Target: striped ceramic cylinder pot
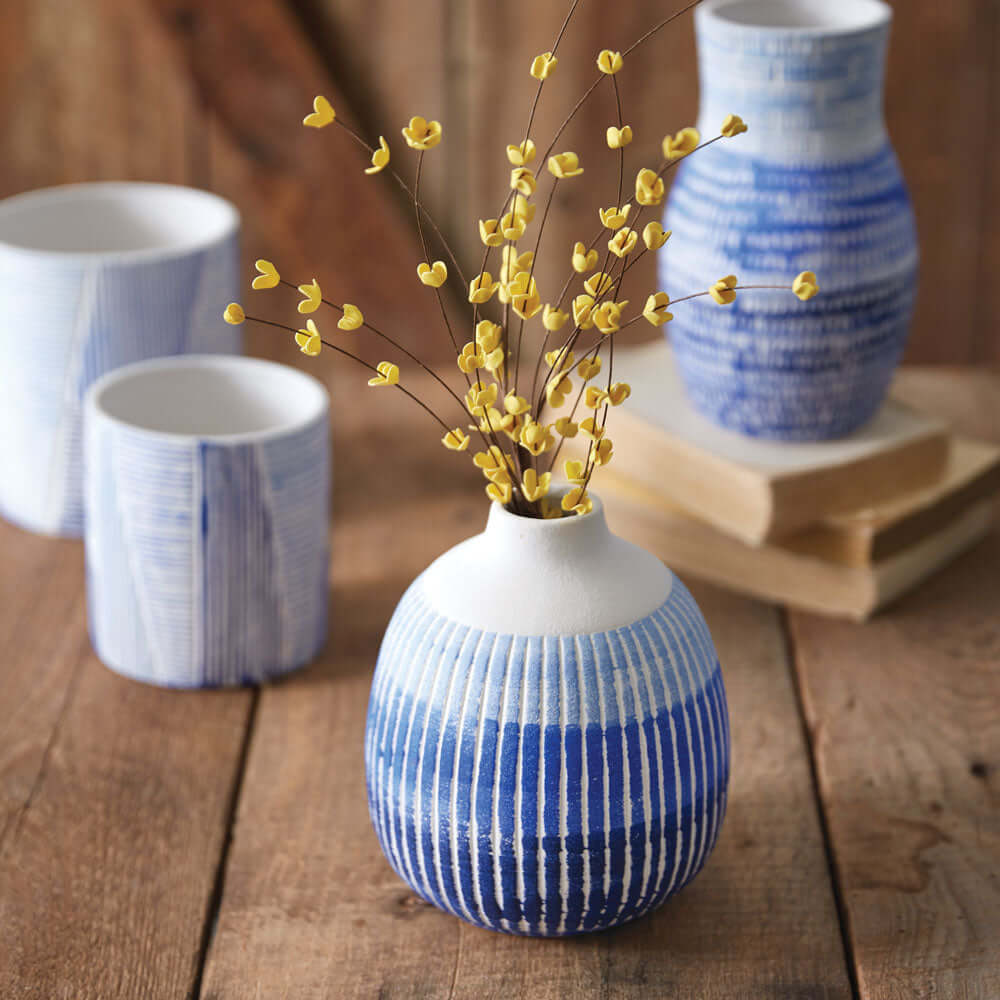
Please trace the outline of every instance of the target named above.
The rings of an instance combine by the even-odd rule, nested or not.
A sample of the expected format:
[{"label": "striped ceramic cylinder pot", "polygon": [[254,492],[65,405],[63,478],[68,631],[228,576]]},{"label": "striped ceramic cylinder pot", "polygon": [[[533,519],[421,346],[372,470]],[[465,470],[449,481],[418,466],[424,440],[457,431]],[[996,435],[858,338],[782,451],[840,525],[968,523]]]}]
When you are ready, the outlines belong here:
[{"label": "striped ceramic cylinder pot", "polygon": [[368,712],[365,753],[370,814],[383,851],[396,872],[423,898],[458,917],[490,929],[531,936],[569,935],[616,926],[651,911],[696,875],[713,847],[724,817],[729,766],[729,724],[720,666],[705,621],[687,589],[655,557],[609,533],[599,501],[591,514],[563,519],[534,521],[492,506],[486,530],[443,555],[410,586],[390,622],[379,655]]},{"label": "striped ceramic cylinder pot", "polygon": [[685,294],[733,272],[743,284],[787,284],[803,269],[818,273],[821,295],[804,304],[786,291],[757,291],[738,294],[734,304],[722,308],[706,298],[679,306],[667,329],[687,392],[695,406],[714,422],[748,435],[787,440],[818,440],[846,435],[869,420],[880,406],[904,346],[915,293],[918,253],[912,209],[882,116],[883,78],[891,10],[876,0],[714,0],[696,10],[701,92],[699,127],[704,138],[715,135],[728,112],[742,115],[750,131],[716,143],[683,161],[671,193],[665,223],[674,236],[660,258],[662,286],[673,295]]}]

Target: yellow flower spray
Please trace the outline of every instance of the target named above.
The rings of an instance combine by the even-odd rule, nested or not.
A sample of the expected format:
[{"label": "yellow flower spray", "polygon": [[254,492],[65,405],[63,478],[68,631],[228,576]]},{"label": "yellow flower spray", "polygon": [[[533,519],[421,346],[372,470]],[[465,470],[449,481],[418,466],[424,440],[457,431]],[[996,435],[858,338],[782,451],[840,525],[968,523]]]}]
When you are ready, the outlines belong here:
[{"label": "yellow flower spray", "polygon": [[[477,221],[484,252],[478,271],[468,279],[442,232],[419,199],[424,155],[443,143],[442,123],[416,115],[400,130],[407,146],[417,154],[412,187],[396,171],[390,145],[382,135],[375,147],[339,118],[327,98],[318,95],[302,123],[309,128],[340,127],[371,156],[366,175],[388,174],[412,203],[423,259],[415,265],[417,281],[433,291],[467,389],[463,396],[401,343],[369,322],[358,305],[326,299],[317,278],[301,284],[283,279],[273,262],[258,259],[252,287],[258,290],[287,286],[302,296],[296,310],[307,317],[304,329],[247,316],[241,304],[229,303],[223,316],[232,325],[249,320],[289,331],[302,353],[314,358],[326,347],[369,370],[368,386],[401,390],[442,428],[441,444],[450,451],[467,452],[474,437],[483,445],[472,453],[473,464],[485,476],[487,497],[521,515],[542,518],[588,514],[593,508],[588,488],[595,469],[612,461],[615,446],[606,433],[608,411],[626,402],[632,389],[613,377],[615,343],[620,333],[642,319],[658,327],[674,318],[669,309],[694,298],[709,297],[723,308],[752,288],[782,288],[807,302],[819,288],[815,273],[803,270],[790,285],[739,285],[736,275],[721,276],[706,289],[672,299],[664,290],[648,293],[628,318],[622,291],[626,274],[646,253],[659,251],[670,239],[658,221],[642,218],[647,209],[661,205],[665,194],[664,175],[683,159],[716,142],[738,138],[748,127],[737,114],[727,114],[716,136],[704,142],[696,129],[688,126],[662,138],[659,168],[640,166],[626,198],[625,150],[633,141],[633,128],[624,121],[618,80],[634,50],[700,1],[695,0],[658,23],[622,52],[605,48],[596,55],[597,77],[574,106],[543,151],[530,135],[544,83],[557,71],[559,46],[580,0],[573,0],[551,49],[533,58],[528,72],[537,83],[524,134],[504,149],[510,172],[509,189],[499,210]],[[555,298],[542,295],[533,274],[556,185],[579,182],[585,168],[576,151],[555,149],[563,132],[599,85],[613,87],[618,119],[605,127],[606,146],[618,159],[617,190],[609,207],[596,210],[600,227],[590,242],[576,241],[567,255],[569,275]],[[346,348],[323,337],[313,316],[324,305],[335,313],[340,334],[364,331],[429,373],[462,418],[448,420],[403,384],[400,366],[390,359],[373,365]],[[440,291],[449,280],[459,281],[471,309],[471,339],[459,346]],[[587,445],[585,457],[565,460],[561,468],[568,485],[559,498],[549,498],[563,441],[579,436]],[[533,249],[516,246],[534,224],[538,205],[532,200],[544,184],[547,188]],[[537,320],[542,338],[533,358],[524,351],[524,326]],[[432,259],[424,226],[429,226],[448,259]],[[551,336],[568,330],[551,349]],[[495,250],[501,252],[496,267],[489,260]]]}]

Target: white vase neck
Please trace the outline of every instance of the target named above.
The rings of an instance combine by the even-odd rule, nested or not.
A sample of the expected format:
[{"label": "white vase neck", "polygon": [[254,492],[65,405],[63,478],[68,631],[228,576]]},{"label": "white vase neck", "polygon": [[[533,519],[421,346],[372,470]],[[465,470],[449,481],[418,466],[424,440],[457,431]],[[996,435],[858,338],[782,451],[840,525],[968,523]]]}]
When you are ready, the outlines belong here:
[{"label": "white vase neck", "polygon": [[514,515],[494,503],[484,532],[451,549],[430,566],[421,579],[425,596],[439,613],[462,624],[493,632],[524,635],[553,635],[598,632],[627,625],[651,613],[668,598],[673,576],[656,557],[609,532],[600,500],[595,497],[593,511],[586,515],[549,520],[533,519]]}]

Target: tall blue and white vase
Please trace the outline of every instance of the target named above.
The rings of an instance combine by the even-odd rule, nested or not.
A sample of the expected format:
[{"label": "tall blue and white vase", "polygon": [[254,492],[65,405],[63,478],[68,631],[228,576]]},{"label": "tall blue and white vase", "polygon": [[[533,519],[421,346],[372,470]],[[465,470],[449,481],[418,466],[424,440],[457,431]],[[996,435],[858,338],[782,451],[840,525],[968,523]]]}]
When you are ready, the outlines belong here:
[{"label": "tall blue and white vase", "polygon": [[520,935],[563,936],[617,926],[651,911],[696,876],[716,842],[725,810],[729,763],[729,723],[720,665],[706,623],[687,589],[652,555],[610,534],[598,500],[591,514],[558,520],[528,520],[493,504],[485,531],[442,555],[410,586],[393,615],[378,657],[368,713],[365,753],[370,813],[380,844],[393,869],[426,901],[479,926]]},{"label": "tall blue and white vase", "polygon": [[877,0],[718,0],[699,7],[695,14],[701,91],[699,127],[704,138],[715,135],[728,112],[743,116],[750,131],[715,144],[682,161],[664,219],[674,236],[660,257],[662,288],[680,296],[732,272],[745,284],[788,284],[800,270],[816,271],[822,293],[805,304],[786,292],[745,292],[726,308],[702,298],[678,308],[667,330],[686,390],[696,408],[719,425],[753,436],[790,440],[818,440],[846,435],[868,421],[879,408],[904,347],[915,295],[918,253],[911,203],[883,121],[883,82],[891,9]]}]

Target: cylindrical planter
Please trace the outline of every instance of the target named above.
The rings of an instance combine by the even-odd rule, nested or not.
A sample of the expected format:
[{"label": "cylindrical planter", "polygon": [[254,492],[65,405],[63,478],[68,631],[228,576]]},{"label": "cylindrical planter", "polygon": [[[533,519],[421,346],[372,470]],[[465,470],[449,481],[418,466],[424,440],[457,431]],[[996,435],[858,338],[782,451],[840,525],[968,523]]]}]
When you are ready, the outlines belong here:
[{"label": "cylindrical planter", "polygon": [[365,752],[370,813],[381,847],[392,866],[418,895],[460,918],[490,929],[532,936],[569,935],[616,926],[652,910],[696,875],[715,843],[724,816],[729,768],[729,726],[721,669],[705,621],[687,589],[654,556],[610,534],[597,499],[591,514],[558,520],[527,520],[493,504],[486,530],[444,554],[413,583],[397,607],[381,646],[370,699]]},{"label": "cylindrical planter", "polygon": [[204,191],[163,184],[112,182],[63,186],[30,192],[0,201],[0,369],[3,373],[0,397],[0,515],[32,531],[78,537],[83,531],[82,456],[82,399],[89,386],[104,373],[123,365],[155,357],[188,353],[239,353],[241,346],[240,330],[223,322],[222,311],[238,291],[239,215],[230,202]]},{"label": "cylindrical planter", "polygon": [[683,161],[672,189],[664,223],[674,234],[659,260],[664,289],[681,296],[732,272],[745,284],[788,283],[801,270],[814,270],[820,279],[821,295],[803,304],[788,292],[744,292],[728,307],[700,299],[678,308],[667,330],[687,393],[698,410],[720,425],[749,435],[786,440],[817,440],[845,435],[869,420],[879,408],[904,347],[915,293],[918,251],[911,206],[882,116],[883,79],[891,10],[878,0],[715,0],[696,9],[701,95],[699,126],[704,139],[717,134],[726,113],[740,114],[750,131],[716,143]]},{"label": "cylindrical planter", "polygon": [[154,360],[122,367],[95,382],[85,400],[87,606],[91,639],[99,658],[110,668],[135,680],[171,687],[208,687],[261,682],[304,665],[316,655],[326,638],[328,605],[330,463],[328,394],[319,380],[288,366],[244,357],[200,356]]}]

